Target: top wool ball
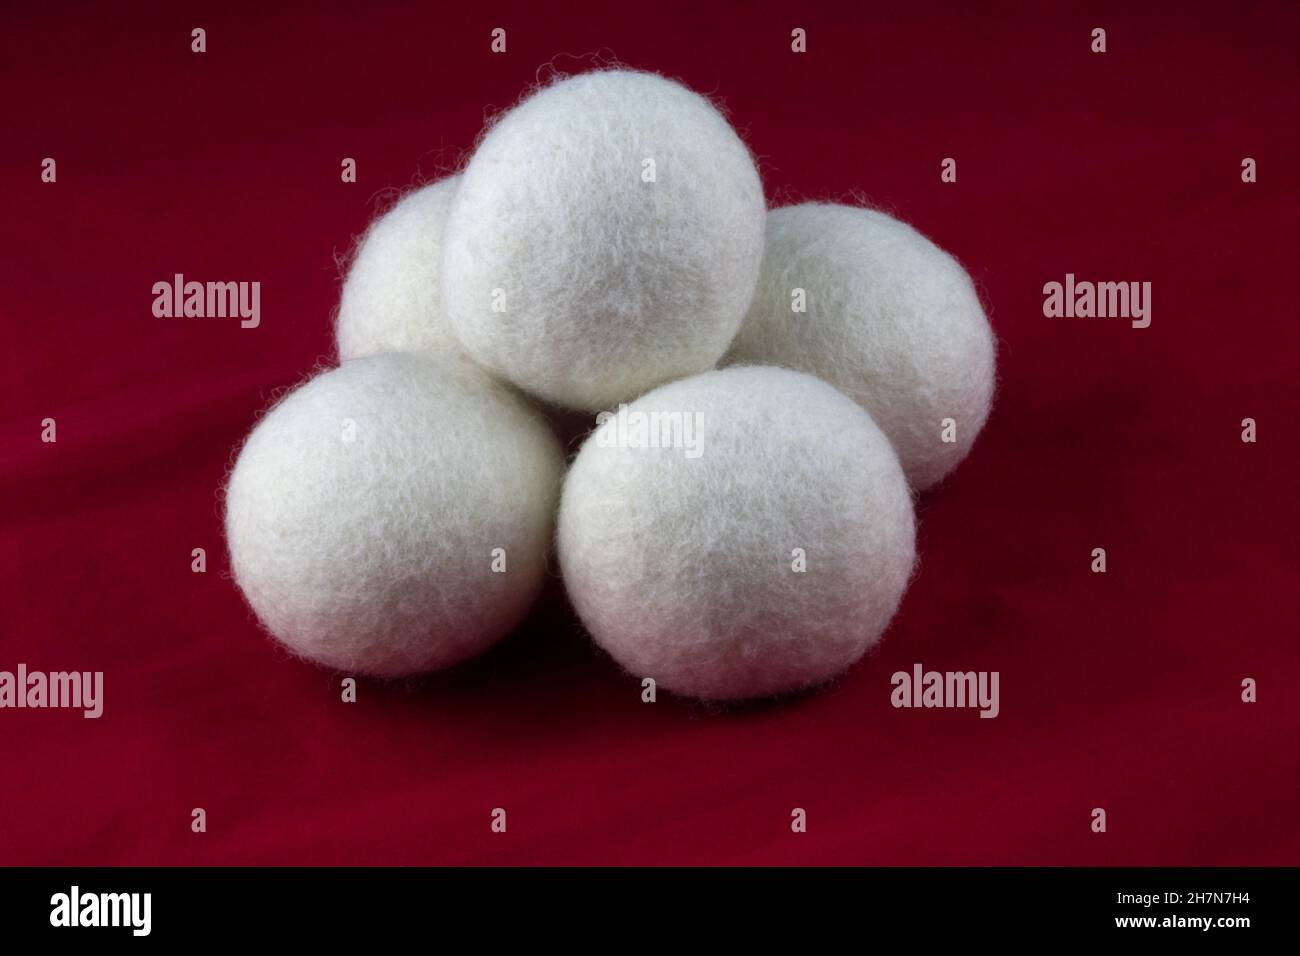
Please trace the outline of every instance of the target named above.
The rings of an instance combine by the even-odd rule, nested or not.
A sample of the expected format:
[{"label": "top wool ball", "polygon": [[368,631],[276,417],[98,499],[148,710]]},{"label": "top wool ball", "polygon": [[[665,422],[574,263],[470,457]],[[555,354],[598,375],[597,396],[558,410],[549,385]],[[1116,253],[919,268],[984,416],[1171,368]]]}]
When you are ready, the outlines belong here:
[{"label": "top wool ball", "polygon": [[765,206],[761,183],[750,153],[721,114],[707,100],[677,83],[651,73],[611,70],[579,75],[540,90],[501,118],[486,134],[463,174],[449,212],[444,236],[441,281],[448,318],[465,349],[482,364],[538,397],[575,409],[596,410],[636,396],[658,384],[712,367],[724,353],[741,323],[757,281],[763,251]]}]

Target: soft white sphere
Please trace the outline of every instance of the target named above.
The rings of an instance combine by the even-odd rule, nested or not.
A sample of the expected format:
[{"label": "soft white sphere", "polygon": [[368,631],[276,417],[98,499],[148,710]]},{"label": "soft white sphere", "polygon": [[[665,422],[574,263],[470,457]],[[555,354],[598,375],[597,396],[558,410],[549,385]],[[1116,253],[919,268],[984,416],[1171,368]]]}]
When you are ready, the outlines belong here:
[{"label": "soft white sphere", "polygon": [[[890,438],[912,485],[921,490],[938,482],[966,456],[988,416],[994,387],[995,340],[972,282],[958,262],[915,229],[880,212],[842,205],[806,204],[773,210],[767,216],[767,237],[762,274],[746,320],[728,353],[728,362],[777,364],[816,374],[864,406]],[[806,311],[797,311],[801,294]]]},{"label": "soft white sphere", "polygon": [[453,176],[409,192],[390,210],[371,224],[349,269],[342,291],[336,331],[340,360],[391,351],[424,351],[435,354],[461,352],[461,347],[447,319],[440,290],[439,275],[443,229],[458,177]]},{"label": "soft white sphere", "polygon": [[750,302],[761,261],[765,209],[761,183],[749,151],[709,101],[674,82],[650,73],[611,70],[584,74],[543,88],[502,117],[486,134],[464,172],[448,216],[443,249],[443,294],[452,324],[464,347],[482,364],[535,395],[564,406],[590,410],[605,408],[674,378],[711,368],[725,352]]},{"label": "soft white sphere", "polygon": [[915,558],[914,515],[906,481],[889,442],[862,408],[819,379],[790,370],[755,366],[708,372],[655,389],[600,425],[583,446],[565,479],[558,525],[559,557],[568,594],[595,641],[632,674],[684,695],[707,699],[738,699],[776,694],[816,685],[850,666],[880,637],[902,598]]},{"label": "soft white sphere", "polygon": [[240,452],[227,488],[226,530],[235,579],[265,627],[290,650],[307,659],[349,673],[397,677],[445,667],[477,653],[508,633],[526,612],[542,584],[563,466],[562,452],[548,428],[520,397],[467,362],[396,353],[357,359],[311,379],[274,406],[254,429]]}]

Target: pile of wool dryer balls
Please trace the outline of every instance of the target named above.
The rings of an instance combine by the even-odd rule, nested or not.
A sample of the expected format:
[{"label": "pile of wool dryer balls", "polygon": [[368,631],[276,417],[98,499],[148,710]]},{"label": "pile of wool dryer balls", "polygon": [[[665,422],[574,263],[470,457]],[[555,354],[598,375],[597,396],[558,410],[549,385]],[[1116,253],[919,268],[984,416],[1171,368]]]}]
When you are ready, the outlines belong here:
[{"label": "pile of wool dryer balls", "polygon": [[[908,585],[916,554],[912,494],[940,482],[966,454],[990,412],[995,342],[972,282],[956,261],[909,225],[865,208],[813,203],[768,210],[753,156],[710,101],[656,74],[614,68],[544,84],[491,124],[460,174],[412,191],[368,229],[347,275],[336,323],[340,365],[299,385],[265,414],[241,448],[226,491],[226,528],[235,578],[263,625],[294,654],[346,673],[395,678],[453,666],[501,640],[525,618],[547,575],[553,545],[570,601],[595,642],[632,676],[685,696],[720,701],[776,695],[817,685],[846,669],[880,638]],[[569,464],[543,408],[592,414],[595,427]]]}]

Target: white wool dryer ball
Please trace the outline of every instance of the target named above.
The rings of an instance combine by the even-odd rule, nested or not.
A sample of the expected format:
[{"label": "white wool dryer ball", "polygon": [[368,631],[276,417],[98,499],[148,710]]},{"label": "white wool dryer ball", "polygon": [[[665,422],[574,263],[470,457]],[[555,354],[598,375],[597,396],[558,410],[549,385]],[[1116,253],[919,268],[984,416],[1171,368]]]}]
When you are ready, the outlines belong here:
[{"label": "white wool dryer ball", "polygon": [[340,361],[388,351],[425,351],[436,354],[462,351],[446,316],[439,284],[442,233],[458,177],[452,176],[409,192],[395,206],[371,224],[350,267],[342,291],[336,331]]},{"label": "white wool dryer ball", "polygon": [[750,152],[712,103],[677,83],[652,73],[605,69],[547,85],[503,116],[486,134],[463,173],[444,233],[442,283],[449,318],[463,345],[480,363],[538,397],[584,411],[606,408],[664,382],[713,367],[728,347],[750,302],[761,263],[765,209],[762,186]]},{"label": "white wool dryer ball", "polygon": [[546,425],[521,398],[461,357],[453,361],[404,352],[357,359],[317,376],[289,394],[266,414],[242,447],[226,491],[226,530],[235,579],[265,627],[294,654],[341,671],[380,677],[399,677],[448,666],[477,653],[508,633],[524,617],[543,580],[563,465],[562,451]]},{"label": "white wool dryer ball", "polygon": [[597,643],[631,674],[688,697],[721,700],[773,695],[817,685],[850,666],[881,637],[906,588],[915,558],[914,514],[906,481],[890,443],[861,407],[813,376],[785,369],[753,366],[712,371],[663,386],[606,418],[584,444],[565,480],[558,524],[558,544],[563,578],[574,606]]},{"label": "white wool dryer ball", "polygon": [[936,484],[965,457],[989,415],[995,378],[995,340],[973,284],[961,265],[917,230],[882,213],[862,208],[827,204],[806,204],[773,210],[767,216],[767,236],[762,275],[748,315],[731,348],[727,362],[778,364],[821,376],[867,409],[891,440],[912,485],[920,490]]}]

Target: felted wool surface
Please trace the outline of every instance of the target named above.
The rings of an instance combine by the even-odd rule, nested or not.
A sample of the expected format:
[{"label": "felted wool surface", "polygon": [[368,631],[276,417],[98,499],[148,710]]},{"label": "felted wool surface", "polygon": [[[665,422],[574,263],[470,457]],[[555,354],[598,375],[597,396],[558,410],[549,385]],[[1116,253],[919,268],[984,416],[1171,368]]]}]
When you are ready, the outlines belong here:
[{"label": "felted wool surface", "polygon": [[[547,426],[519,396],[464,360],[439,360],[406,352],[357,359],[316,377],[289,394],[266,414],[242,447],[227,488],[226,529],[234,577],[264,626],[293,653],[344,672],[397,677],[448,666],[479,652],[509,632],[530,607],[543,579],[563,463],[561,450]],[[504,549],[505,572],[493,571],[494,549]]]},{"label": "felted wool surface", "polygon": [[[975,288],[961,264],[912,227],[874,210],[831,204],[805,204],[770,211],[762,273],[748,315],[729,352],[727,362],[779,364],[808,372],[827,380],[866,408],[892,441],[911,484],[920,490],[938,483],[966,456],[989,415],[994,387],[995,341]],[[806,313],[794,310],[796,290],[804,290]],[[945,419],[955,425],[945,434]]]},{"label": "felted wool surface", "polygon": [[[585,442],[565,481],[558,525],[559,552],[564,580],[573,604],[597,643],[636,678],[653,677],[661,688],[703,699],[736,699],[771,695],[816,685],[850,666],[878,639],[900,603],[915,557],[914,515],[908,489],[893,448],[865,411],[825,382],[799,372],[771,367],[737,367],[694,376],[656,389],[627,407],[628,436],[635,413],[652,413],[699,417],[698,456],[688,457],[685,447],[632,447],[633,441],[616,440],[618,419],[609,419]],[[807,570],[795,570],[801,553]]]},{"label": "felted wool surface", "polygon": [[660,383],[712,367],[723,354],[739,326],[757,281],[763,246],[764,197],[751,154],[718,110],[707,100],[679,84],[652,73],[608,69],[581,75],[544,87],[503,116],[485,135],[468,165],[451,206],[444,238],[442,284],[450,321],[465,348],[481,363],[537,396],[571,408],[595,410],[635,396]]},{"label": "felted wool surface", "polygon": [[459,352],[461,347],[445,315],[439,283],[442,232],[458,177],[452,176],[412,191],[370,225],[351,264],[342,291],[336,327],[338,353],[341,360],[389,351],[424,351],[436,354]]}]

